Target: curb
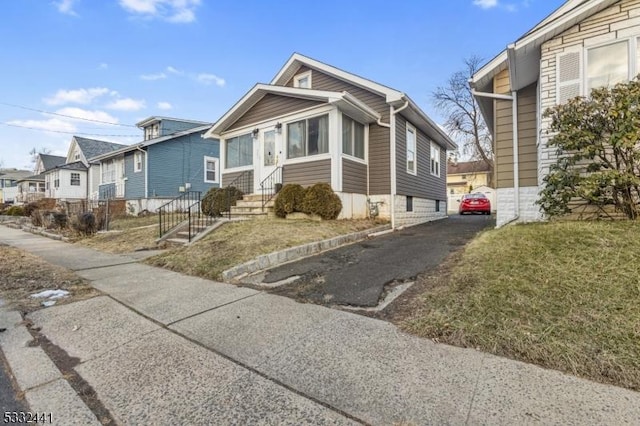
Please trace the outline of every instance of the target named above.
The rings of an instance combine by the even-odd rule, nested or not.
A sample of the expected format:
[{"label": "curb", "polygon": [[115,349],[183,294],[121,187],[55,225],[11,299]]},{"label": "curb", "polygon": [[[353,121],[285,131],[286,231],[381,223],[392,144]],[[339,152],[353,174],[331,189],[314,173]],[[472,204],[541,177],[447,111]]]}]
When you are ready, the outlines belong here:
[{"label": "curb", "polygon": [[370,237],[375,236],[390,229],[390,225],[385,225],[378,227],[369,229],[350,234],[338,236],[330,239],[314,242],[259,256],[252,260],[223,271],[221,275],[224,282],[227,282],[242,275],[246,275],[286,263],[317,254],[321,252],[366,239]]},{"label": "curb", "polygon": [[21,230],[25,232],[29,232],[36,235],[40,235],[51,239],[66,242],[70,242],[69,238],[56,234],[48,232],[44,229],[27,225],[23,225],[12,223],[3,223],[3,225],[13,229],[17,229]]},{"label": "curb", "polygon": [[94,414],[84,403],[46,353],[40,346],[31,346],[30,343],[34,340],[18,312],[1,309],[0,314],[0,325],[7,330],[0,335],[0,345],[13,375],[29,406],[31,412],[45,415],[47,420],[51,418],[52,424],[69,425],[77,424],[100,425]]}]

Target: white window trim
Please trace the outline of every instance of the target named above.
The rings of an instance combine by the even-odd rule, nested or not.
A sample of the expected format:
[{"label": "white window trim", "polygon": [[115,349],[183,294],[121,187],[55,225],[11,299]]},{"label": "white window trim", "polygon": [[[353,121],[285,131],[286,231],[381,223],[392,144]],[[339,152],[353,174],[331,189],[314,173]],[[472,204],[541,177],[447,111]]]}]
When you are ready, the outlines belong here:
[{"label": "white window trim", "polygon": [[255,140],[252,136],[253,145],[252,146],[252,164],[248,165],[233,167],[227,167],[226,150],[227,152],[227,141],[231,139],[251,133],[245,129],[241,132],[236,132],[226,135],[219,140],[221,140],[220,147],[220,158],[224,160],[224,173],[230,173],[239,172],[254,169],[255,155],[254,155],[256,146],[255,144]]},{"label": "white window trim", "polygon": [[[282,133],[283,137],[283,142],[284,164],[291,164],[317,160],[323,158],[323,157],[330,158],[332,154],[331,134],[332,124],[332,114],[329,112],[322,112],[309,115],[305,117],[292,120],[283,123],[283,129]],[[323,116],[327,115],[328,146],[328,152],[292,158],[288,158],[288,125],[300,121],[307,121],[314,118]]]},{"label": "white window trim", "polygon": [[[441,177],[441,171],[442,167],[441,162],[441,149],[438,145],[433,142],[430,142],[430,151],[429,166],[430,174],[433,176],[437,177]],[[437,163],[437,173],[433,173],[431,169],[431,162],[432,152],[435,148],[437,155],[438,155],[436,163]]]},{"label": "white window trim", "polygon": [[[70,172],[70,176],[69,183],[70,181],[70,186],[82,186],[81,174],[78,172]],[[78,184],[76,185],[73,184],[73,175],[77,175],[78,177],[77,182],[78,180]]]},{"label": "white window trim", "polygon": [[[220,163],[218,158],[214,157],[204,156],[204,182],[207,183],[212,183],[216,184],[220,182],[220,170],[219,165]],[[213,180],[207,180],[207,172],[208,174],[207,163],[212,162],[215,164],[215,179]]]},{"label": "white window trim", "polygon": [[340,138],[340,155],[344,158],[357,162],[364,164],[368,164],[368,155],[369,123],[365,124],[358,121],[354,119],[345,113],[341,112],[339,118],[339,126],[338,133],[342,139],[342,116],[347,117],[352,120],[364,126],[364,148],[364,158],[360,158],[352,155],[346,154],[343,151],[342,141]]},{"label": "white window trim", "polygon": [[406,155],[409,151],[408,146],[408,134],[411,130],[414,136],[414,140],[413,163],[414,167],[413,170],[409,169],[409,162],[405,154],[406,168],[406,172],[412,175],[417,176],[417,164],[418,152],[417,154],[418,136],[417,131],[415,127],[407,121],[406,123],[405,140],[405,145]]},{"label": "white window trim", "polygon": [[589,51],[593,49],[604,47],[623,42],[627,42],[629,63],[627,81],[631,81],[636,76],[640,73],[640,63],[637,63],[637,50],[640,45],[640,35],[632,35],[634,36],[613,39],[600,43],[590,44],[584,47],[583,51],[581,68],[582,74],[582,96],[589,96],[588,77],[587,72]]},{"label": "white window trim", "polygon": [[[134,159],[133,157],[134,163],[134,173],[137,173],[142,171],[143,165],[143,160],[142,153],[139,151],[138,151],[134,153]],[[138,156],[140,160],[139,162],[140,166],[139,168],[138,166]]]},{"label": "white window trim", "polygon": [[312,74],[311,70],[295,75],[293,81],[293,87],[296,88],[300,88],[299,84],[301,79],[307,78],[308,80],[308,85],[307,89],[311,89],[312,87]]}]

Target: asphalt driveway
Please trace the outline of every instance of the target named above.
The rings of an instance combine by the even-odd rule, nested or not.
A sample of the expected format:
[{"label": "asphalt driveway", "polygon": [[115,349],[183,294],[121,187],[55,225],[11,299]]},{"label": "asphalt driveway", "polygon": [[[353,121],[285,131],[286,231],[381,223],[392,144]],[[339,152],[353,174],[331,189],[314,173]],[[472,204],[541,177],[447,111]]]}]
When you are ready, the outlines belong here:
[{"label": "asphalt driveway", "polygon": [[298,276],[298,280],[277,289],[276,293],[320,303],[325,303],[368,307],[377,305],[386,285],[414,280],[417,275],[434,269],[443,261],[448,254],[465,244],[482,229],[496,224],[491,216],[472,215],[468,216],[453,216],[449,218],[416,226],[333,250],[268,270],[262,282],[272,283]]}]

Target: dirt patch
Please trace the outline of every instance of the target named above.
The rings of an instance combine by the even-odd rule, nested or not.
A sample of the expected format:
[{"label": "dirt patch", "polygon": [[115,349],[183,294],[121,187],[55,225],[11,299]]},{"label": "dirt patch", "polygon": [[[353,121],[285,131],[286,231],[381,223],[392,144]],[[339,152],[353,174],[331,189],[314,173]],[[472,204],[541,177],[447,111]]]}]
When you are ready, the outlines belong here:
[{"label": "dirt patch", "polygon": [[31,295],[46,290],[65,290],[69,292],[69,296],[55,300],[57,304],[64,304],[97,296],[101,293],[96,290],[84,279],[67,269],[50,264],[38,257],[24,251],[4,245],[0,245],[0,289],[0,299],[13,308],[22,312],[31,312],[41,308],[42,299],[30,298]]}]

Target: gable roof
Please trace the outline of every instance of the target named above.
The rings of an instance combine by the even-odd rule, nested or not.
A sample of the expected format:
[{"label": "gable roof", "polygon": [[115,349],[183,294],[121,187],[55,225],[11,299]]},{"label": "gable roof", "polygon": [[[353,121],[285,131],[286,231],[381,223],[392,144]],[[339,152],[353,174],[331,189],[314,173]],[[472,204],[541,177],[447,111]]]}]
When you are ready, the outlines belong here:
[{"label": "gable roof", "polygon": [[24,178],[33,174],[33,172],[28,170],[21,170],[13,168],[9,169],[0,169],[0,179],[7,179],[18,180]]},{"label": "gable roof", "polygon": [[482,160],[474,161],[453,163],[449,162],[447,165],[447,175],[460,174],[480,173],[485,172],[490,172],[491,170],[488,164]]},{"label": "gable roof", "polygon": [[357,119],[366,122],[370,122],[378,120],[381,116],[377,112],[346,91],[340,92],[327,91],[262,84],[257,84],[242,98],[205,133],[204,138],[210,138],[223,132],[241,117],[262,98],[267,94],[271,94],[318,101],[338,105],[342,109],[347,111]]},{"label": "gable roof", "polygon": [[518,90],[535,82],[539,74],[540,48],[543,43],[553,38],[593,15],[614,4],[620,0],[569,0],[514,42],[507,45],[506,49],[474,74],[470,80],[471,87],[481,91],[492,91],[491,86],[494,76],[508,67],[512,90]]},{"label": "gable roof", "polygon": [[74,136],[73,138],[78,146],[81,150],[87,160],[92,159],[92,158],[115,150],[120,149],[128,145],[119,144],[105,141]]},{"label": "gable roof", "polygon": [[35,181],[40,182],[40,181],[44,182],[45,179],[44,172],[36,175],[31,175],[18,180],[17,182],[19,183],[22,182],[31,181]]},{"label": "gable roof", "polygon": [[365,122],[379,121],[380,115],[348,92],[334,92],[286,87],[284,86],[295,74],[302,65],[329,75],[384,97],[387,103],[392,107],[405,109],[402,114],[411,119],[413,124],[424,132],[437,143],[447,149],[457,149],[456,145],[445,132],[404,93],[300,54],[294,53],[272,80],[270,84],[257,84],[224,115],[220,118],[204,136],[206,138],[216,137],[237,120],[263,97],[268,93],[316,100],[339,105],[341,109],[361,117],[366,118]]},{"label": "gable roof", "polygon": [[38,154],[41,161],[45,171],[55,167],[66,162],[66,157],[46,154]]},{"label": "gable roof", "polygon": [[127,152],[134,151],[149,146],[194,133],[203,132],[211,127],[211,123],[206,123],[206,125],[192,128],[168,135],[148,140],[131,145],[124,145],[122,148],[108,152],[97,156],[91,159],[97,161],[103,160],[123,154]]},{"label": "gable roof", "polygon": [[56,166],[54,169],[49,170],[45,172],[45,174],[51,171],[60,169],[77,170],[87,170],[87,168],[84,164],[84,163],[80,161],[75,161],[77,162],[68,163]]}]

